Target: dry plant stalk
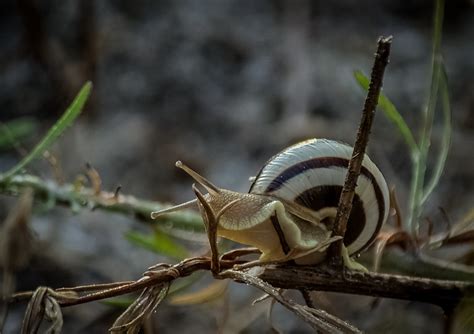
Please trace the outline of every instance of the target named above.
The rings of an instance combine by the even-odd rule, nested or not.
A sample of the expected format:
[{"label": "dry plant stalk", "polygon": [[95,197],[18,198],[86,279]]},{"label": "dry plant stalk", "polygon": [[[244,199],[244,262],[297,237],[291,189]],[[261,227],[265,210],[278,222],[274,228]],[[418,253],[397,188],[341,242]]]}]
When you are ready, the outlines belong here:
[{"label": "dry plant stalk", "polygon": [[[385,68],[389,61],[390,50],[392,37],[380,37],[378,40],[378,45],[372,70],[369,88],[365,102],[352,156],[349,162],[347,176],[341,194],[338,206],[337,214],[334,222],[333,235],[344,237],[346,230],[347,224],[351,211],[357,180],[360,174],[363,160],[368,142],[378,100],[379,95],[382,85]],[[341,252],[343,243],[342,239],[335,242],[330,246],[329,253],[330,257],[329,260],[333,265],[342,266]]]}]

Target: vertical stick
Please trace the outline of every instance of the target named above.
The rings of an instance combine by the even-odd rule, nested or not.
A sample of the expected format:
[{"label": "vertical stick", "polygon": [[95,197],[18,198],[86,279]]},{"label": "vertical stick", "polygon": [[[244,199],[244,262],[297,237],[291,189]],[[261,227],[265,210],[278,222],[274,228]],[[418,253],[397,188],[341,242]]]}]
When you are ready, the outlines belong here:
[{"label": "vertical stick", "polygon": [[[360,173],[363,159],[368,141],[374,117],[379,95],[382,85],[383,77],[386,65],[388,65],[392,37],[379,37],[377,50],[375,54],[374,64],[372,68],[370,84],[365,102],[354,148],[352,156],[348,167],[348,171],[340,198],[334,225],[333,234],[344,238],[348,221],[352,207],[352,203],[357,182],[358,177]],[[332,244],[329,250],[329,259],[331,264],[337,266],[342,266],[341,255],[341,251],[343,243],[343,239]]]}]

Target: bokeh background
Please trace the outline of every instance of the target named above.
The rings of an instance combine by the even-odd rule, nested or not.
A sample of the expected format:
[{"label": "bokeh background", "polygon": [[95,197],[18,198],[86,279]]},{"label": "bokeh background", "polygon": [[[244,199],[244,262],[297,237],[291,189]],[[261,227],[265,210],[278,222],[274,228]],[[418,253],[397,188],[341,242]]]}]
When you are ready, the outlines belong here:
[{"label": "bokeh background", "polygon": [[[88,161],[100,173],[104,189],[112,190],[121,184],[123,193],[160,201],[179,202],[192,198],[191,180],[173,166],[179,158],[220,186],[244,192],[248,190],[248,177],[254,175],[269,157],[298,140],[313,137],[331,138],[353,143],[365,95],[354,79],[352,71],[360,69],[369,74],[378,35],[394,35],[391,60],[385,75],[384,91],[393,101],[414,132],[418,131],[429,87],[433,1],[396,1],[222,0],[180,1],[2,0],[0,6],[0,121],[5,122],[20,118],[32,120],[36,128],[19,146],[30,149],[62,113],[84,82],[90,79],[94,84],[93,94],[82,115],[53,148],[65,182],[73,182]],[[57,208],[34,215],[32,224],[39,247],[29,266],[18,276],[18,290],[30,289],[39,285],[62,286],[136,278],[149,266],[164,259],[132,245],[123,238],[123,233],[131,229],[148,230],[132,218],[84,210],[77,214],[65,209]],[[451,221],[459,220],[472,207],[474,175],[474,80],[474,3],[470,0],[447,1],[442,46],[449,82],[453,115],[453,140],[445,172],[424,213],[436,226],[443,226],[446,212]],[[442,333],[443,319],[440,310],[415,303],[384,301],[372,310],[371,299],[339,296],[325,303],[328,309],[369,332]],[[228,300],[197,306],[174,306],[164,303],[154,317],[155,327],[160,333],[216,332],[227,315],[244,318],[255,292],[244,286],[233,285]],[[396,130],[382,114],[378,112],[369,145],[369,153],[397,192],[403,211],[406,207],[410,178],[410,160],[407,148]],[[65,310],[65,333],[105,332],[120,311],[95,302]],[[278,306],[273,317],[277,327],[288,333],[310,332],[309,328]],[[4,171],[20,159],[21,150],[11,148],[0,151],[0,166]],[[18,305],[11,313],[5,333],[17,333],[24,309]],[[48,179],[55,178],[49,163],[42,161],[29,168],[32,173]],[[269,331],[263,315],[250,324],[246,332]],[[3,194],[0,199],[0,215],[4,218],[15,200]],[[441,124],[437,121],[434,132],[432,151],[438,151]]]}]

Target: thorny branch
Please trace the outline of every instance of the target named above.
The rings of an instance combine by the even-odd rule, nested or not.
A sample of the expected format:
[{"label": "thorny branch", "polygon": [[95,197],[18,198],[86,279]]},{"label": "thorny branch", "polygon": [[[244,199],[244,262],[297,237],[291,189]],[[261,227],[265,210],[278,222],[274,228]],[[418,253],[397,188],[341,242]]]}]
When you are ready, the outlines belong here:
[{"label": "thorny branch", "polygon": [[[34,192],[35,199],[47,204],[48,205],[60,205],[68,207],[73,210],[77,210],[81,208],[97,209],[125,214],[132,214],[138,221],[157,224],[150,217],[150,212],[162,209],[166,206],[160,202],[148,201],[131,196],[123,195],[116,192],[109,192],[71,184],[59,185],[51,181],[46,181],[32,175],[24,174],[14,176],[10,179],[5,181],[0,181],[0,193],[7,193],[14,194],[21,193],[26,189],[31,188]],[[184,211],[175,213],[172,216],[173,226],[187,228],[191,227],[198,231],[203,231],[202,219],[198,214]]]},{"label": "thorny branch", "polygon": [[[64,307],[71,306],[122,295],[141,290],[151,286],[170,282],[176,279],[188,276],[199,270],[211,270],[211,260],[207,257],[195,257],[184,260],[176,265],[162,264],[152,267],[149,271],[145,272],[143,277],[135,281],[130,281],[101,284],[97,284],[68,288],[61,288],[54,290],[57,294],[56,297],[60,305]],[[9,302],[18,302],[28,300],[33,294],[33,292],[21,292],[13,294],[9,299]],[[235,264],[240,264],[245,261],[231,259],[229,260],[221,260],[221,267],[227,269],[232,268]]]},{"label": "thorny branch", "polygon": [[288,289],[306,289],[316,291],[327,291],[406,300],[428,303],[439,306],[447,311],[454,307],[463,299],[474,300],[474,283],[470,282],[432,279],[398,275],[371,273],[365,273],[353,271],[347,271],[343,273],[334,268],[293,267],[268,266],[257,276],[276,287]]},{"label": "thorny branch", "polygon": [[[344,237],[348,221],[352,207],[352,203],[357,182],[358,177],[360,173],[362,164],[369,138],[370,132],[374,117],[379,95],[381,89],[385,67],[388,64],[392,37],[380,37],[378,41],[378,47],[375,55],[374,64],[372,68],[371,77],[368,93],[365,102],[353,152],[348,168],[346,179],[341,194],[339,202],[333,230],[335,235]],[[341,265],[341,251],[343,239],[332,244],[329,251],[330,256],[330,260],[333,265]]]},{"label": "thorny branch", "polygon": [[[458,304],[461,299],[473,299],[474,283],[466,282],[438,280],[386,274],[347,272],[343,275],[339,272],[330,268],[272,265],[265,267],[256,267],[241,271],[235,271],[232,267],[245,262],[237,258],[240,254],[244,255],[252,251],[247,249],[243,252],[230,251],[221,257],[220,264],[223,271],[214,277],[222,279],[230,278],[235,281],[253,285],[267,293],[270,286],[274,288],[332,291],[363,295],[402,299],[429,303],[440,306],[447,310]],[[163,264],[149,270],[139,280],[76,287],[51,290],[48,295],[56,300],[61,307],[66,307],[122,295],[170,283],[177,279],[190,275],[199,270],[211,270],[211,257],[197,257],[188,259],[174,265]],[[15,293],[8,299],[9,303],[25,301],[33,297],[34,291]],[[316,317],[323,317],[318,311],[296,308],[296,311],[287,305],[292,311],[305,313],[309,312]]]}]

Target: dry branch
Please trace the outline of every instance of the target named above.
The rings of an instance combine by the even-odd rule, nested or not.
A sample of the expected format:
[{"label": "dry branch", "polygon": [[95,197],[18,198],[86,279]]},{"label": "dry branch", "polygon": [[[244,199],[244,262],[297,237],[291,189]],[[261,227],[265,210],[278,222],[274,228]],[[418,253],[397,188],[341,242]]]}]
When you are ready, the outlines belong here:
[{"label": "dry branch", "polygon": [[[374,117],[379,95],[382,85],[383,77],[385,68],[388,63],[392,38],[388,38],[380,37],[378,41],[378,47],[375,55],[374,64],[372,68],[371,77],[368,93],[365,102],[357,136],[344,185],[341,194],[339,202],[333,230],[335,235],[344,237],[346,230],[348,220],[351,212],[353,199],[358,177],[360,173],[362,164],[369,138],[370,132]],[[332,244],[329,252],[332,265],[341,265],[341,251],[343,239]]]},{"label": "dry branch", "polygon": [[276,287],[287,289],[306,289],[316,291],[327,291],[406,300],[422,302],[433,304],[448,310],[457,305],[463,298],[474,299],[474,283],[461,281],[453,281],[374,273],[363,273],[354,271],[341,273],[337,270],[329,268],[268,266],[257,276]]},{"label": "dry branch", "polygon": [[[221,260],[220,267],[224,270],[219,273],[213,273],[216,279],[230,279],[253,286],[265,292],[289,310],[301,318],[315,329],[328,333],[360,333],[358,329],[345,321],[322,310],[297,304],[283,297],[278,288],[332,291],[373,296],[403,299],[430,303],[441,306],[449,314],[461,300],[471,302],[474,298],[474,284],[466,282],[446,281],[425,279],[392,275],[366,274],[336,270],[332,268],[325,268],[281,266],[255,267],[244,270],[233,270],[241,261]],[[56,289],[40,287],[35,291],[14,294],[7,302],[13,303],[30,299],[28,306],[31,312],[26,314],[24,322],[28,327],[39,325],[45,316],[44,303],[38,303],[38,293],[42,293],[41,300],[49,300],[56,309],[45,318],[56,319],[57,327],[62,327],[61,307],[71,306],[89,302],[141,291],[140,295],[130,307],[117,320],[111,329],[136,333],[143,322],[158,305],[165,296],[169,285],[175,280],[201,270],[213,271],[212,258],[206,257],[199,257],[185,260],[175,265],[160,264],[145,273],[143,277],[135,281],[119,282],[108,284]],[[235,252],[231,251],[229,255],[224,254],[222,258],[234,257]]]},{"label": "dry branch", "polygon": [[[276,265],[269,265],[265,267],[256,266],[245,270],[277,288],[302,290],[327,291],[406,300],[429,303],[440,306],[447,309],[458,304],[461,299],[474,299],[474,282],[442,280],[385,274],[353,272],[347,271],[343,273],[330,267],[319,267]],[[141,290],[147,287],[172,281],[178,278],[188,276],[199,270],[211,271],[211,257],[197,257],[185,260],[175,265],[160,265],[158,270],[150,270],[141,278],[135,281],[131,281],[67,288],[56,289],[56,297],[60,305],[65,307],[113,297]],[[24,301],[32,297],[33,291],[14,294],[9,300],[10,303]],[[237,260],[221,260],[220,266],[223,270],[230,269],[244,262]],[[79,293],[86,293],[80,297]]]}]

